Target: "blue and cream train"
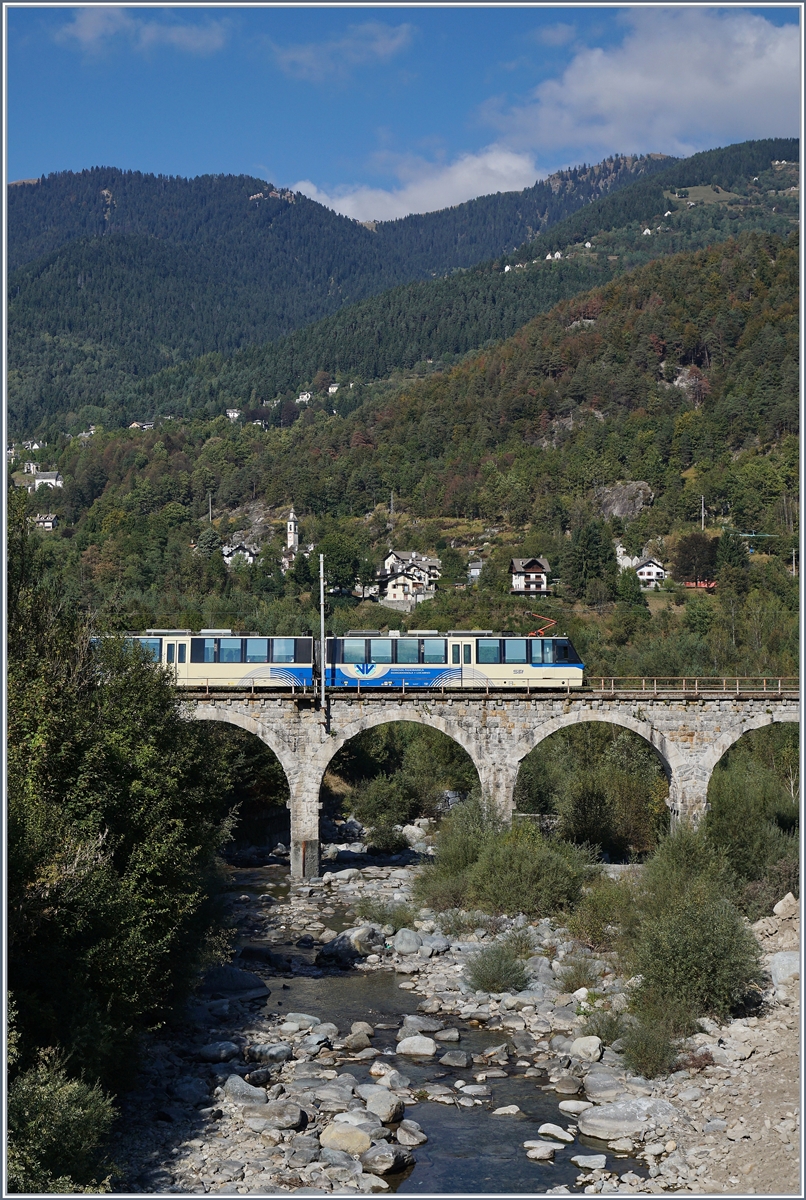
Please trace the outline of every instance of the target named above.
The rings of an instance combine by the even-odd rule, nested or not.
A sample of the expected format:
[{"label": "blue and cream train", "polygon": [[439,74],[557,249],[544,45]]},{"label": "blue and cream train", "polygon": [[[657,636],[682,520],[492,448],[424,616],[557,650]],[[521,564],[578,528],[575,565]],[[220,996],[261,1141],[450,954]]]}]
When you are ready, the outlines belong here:
[{"label": "blue and cream train", "polygon": [[[435,630],[412,630],[405,633],[358,630],[326,639],[326,687],[339,689],[380,688],[566,688],[582,686],[584,666],[568,637],[525,636],[481,630],[453,630],[444,635]],[[266,637],[222,629],[202,630],[198,635],[186,630],[154,630],[126,635],[129,640],[139,642],[156,661],[171,669],[179,686],[219,688],[312,688],[320,677],[319,641],[309,636]]]}]

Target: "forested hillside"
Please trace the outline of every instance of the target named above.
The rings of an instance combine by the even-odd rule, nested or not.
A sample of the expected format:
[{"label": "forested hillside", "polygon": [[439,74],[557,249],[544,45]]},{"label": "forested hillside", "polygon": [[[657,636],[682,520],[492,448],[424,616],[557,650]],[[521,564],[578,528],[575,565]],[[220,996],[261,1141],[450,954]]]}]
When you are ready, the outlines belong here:
[{"label": "forested hillside", "polygon": [[[702,495],[710,521],[775,535],[768,544],[783,575],[795,542],[798,454],[798,238],[752,233],[697,252],[657,260],[532,320],[515,337],[452,368],[389,393],[371,394],[346,418],[309,409],[290,428],[266,429],[224,418],[166,422],[149,433],[128,429],[65,442],[45,452],[66,477],[62,494],[50,493],[66,527],[46,542],[51,564],[64,587],[116,625],[235,623],[268,630],[314,622],[314,614],[297,599],[310,583],[303,575],[280,577],[272,521],[281,522],[291,501],[303,512],[303,537],[326,547],[331,560],[369,581],[391,533],[383,503],[393,489],[397,511],[413,524],[394,527],[425,551],[453,540],[469,554],[491,522],[502,531],[501,553],[548,553],[553,562],[592,520],[600,547],[622,535],[636,551],[653,538],[669,544],[698,523]],[[648,482],[655,499],[630,521],[596,525],[598,489],[625,479]],[[250,527],[250,504],[268,514],[263,553],[254,566],[226,567],[218,550],[221,538]],[[500,611],[450,586],[440,620],[491,620]],[[191,543],[204,529],[209,495],[219,524],[193,551]],[[507,629],[526,618],[507,612]],[[453,578],[465,574],[460,551]],[[488,581],[495,594],[500,580],[494,570]],[[609,652],[599,651],[598,666],[607,667]]]},{"label": "forested hillside", "polygon": [[[72,413],[73,419],[115,425],[165,412],[213,416],[230,403],[258,408],[274,400],[289,401],[320,372],[368,381],[434,358],[448,360],[509,335],[533,315],[574,294],[659,255],[706,246],[745,227],[786,233],[796,213],[797,167],[771,169],[770,152],[797,149],[793,141],[770,141],[699,155],[657,175],[662,184],[639,180],[589,205],[590,248],[579,241],[578,213],[559,222],[527,251],[438,280],[405,285],[354,305],[267,346],[250,345],[228,360],[219,351],[259,341],[267,319],[302,324],[313,322],[326,274],[334,309],[346,298],[312,245],[299,283],[279,279],[266,296],[261,259],[243,228],[231,233],[226,256],[202,225],[196,241],[177,242],[130,232],[82,241],[16,272],[10,282],[10,410],[12,429],[32,431],[42,420]],[[544,210],[547,218],[592,192],[591,171],[557,182],[557,208]],[[728,182],[692,201],[672,190],[709,185],[717,174]],[[274,224],[286,228],[293,205],[276,196],[258,204],[280,206]],[[384,261],[377,235],[349,221],[352,236],[371,240],[377,262]],[[409,218],[411,237],[429,237],[427,218]],[[171,207],[158,228],[188,232]],[[621,165],[607,175],[614,187],[628,173]],[[289,419],[281,404],[267,418],[278,424]],[[544,246],[565,256],[546,264]],[[748,180],[741,172],[755,166],[761,174]],[[468,230],[477,227],[467,212]]]}]

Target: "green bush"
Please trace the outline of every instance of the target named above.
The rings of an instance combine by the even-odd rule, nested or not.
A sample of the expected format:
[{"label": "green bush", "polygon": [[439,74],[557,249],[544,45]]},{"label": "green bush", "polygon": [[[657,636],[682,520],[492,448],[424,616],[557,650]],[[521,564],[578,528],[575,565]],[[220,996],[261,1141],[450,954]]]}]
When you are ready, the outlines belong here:
[{"label": "green bush", "polygon": [[[423,906],[429,906],[441,915],[440,922],[445,917],[462,911],[467,899],[467,880],[464,874],[451,875],[441,870],[436,864],[430,863],[423,866],[413,885],[413,894],[416,901]],[[461,929],[455,927],[454,932],[461,933]],[[475,928],[476,924],[468,926],[468,930]]]},{"label": "green bush", "polygon": [[581,1030],[581,1036],[598,1036],[605,1045],[611,1045],[619,1039],[624,1037],[629,1028],[629,1024],[621,1014],[602,1009],[595,1009],[586,1019]]},{"label": "green bush", "polygon": [[478,991],[499,993],[507,991],[517,992],[527,988],[527,975],[521,959],[506,941],[497,941],[481,949],[468,960],[466,971],[468,982]]},{"label": "green bush", "polygon": [[614,880],[603,874],[592,882],[569,917],[567,924],[572,936],[594,948],[607,951],[613,950],[624,943],[636,925],[635,886],[629,878]]},{"label": "green bush", "polygon": [[392,925],[396,933],[401,928],[413,928],[413,922],[417,917],[417,910],[411,906],[404,903],[389,903],[368,897],[364,897],[356,904],[354,910],[356,915],[365,920],[381,925]]},{"label": "green bush", "polygon": [[518,958],[527,959],[538,953],[530,929],[528,928],[515,929],[506,934],[505,939],[505,944]]},{"label": "green bush", "polygon": [[636,1021],[628,1026],[622,1037],[622,1052],[625,1063],[632,1072],[649,1079],[668,1074],[677,1056],[676,1023],[665,1012],[648,1008],[640,1012]]},{"label": "green bush", "polygon": [[685,900],[695,894],[703,898],[733,898],[736,893],[736,879],[724,852],[699,831],[682,822],[672,833],[662,839],[656,851],[644,866],[637,897],[637,903],[642,926],[664,918]]},{"label": "green bush", "polygon": [[522,912],[534,917],[547,916],[572,905],[580,899],[583,883],[594,870],[590,853],[583,848],[545,839],[532,826],[520,825],[487,842],[467,873],[469,895],[472,901],[490,911],[511,914]]},{"label": "green bush", "polygon": [[110,1192],[111,1164],[102,1162],[102,1150],[116,1113],[111,1101],[97,1084],[92,1086],[67,1074],[57,1054],[52,1051],[42,1051],[34,1066],[15,1077],[9,1086],[7,1104],[8,1134],[8,1184],[10,1192],[21,1193]]},{"label": "green bush", "polygon": [[798,859],[797,832],[799,803],[767,767],[746,757],[735,760],[723,769],[715,771],[708,792],[709,807],[703,823],[704,832],[709,840],[724,852],[732,868],[741,879],[750,881],[762,878],[767,867],[785,858]]},{"label": "green bush", "polygon": [[418,810],[417,799],[404,780],[397,777],[381,774],[355,789],[350,799],[350,804],[355,815],[363,824],[376,828],[390,828],[396,824],[405,824],[416,815]]},{"label": "green bush", "polygon": [[638,934],[634,952],[635,968],[642,975],[641,994],[659,997],[663,1004],[671,1003],[698,1015],[711,1014],[722,1019],[760,977],[760,951],[753,935],[744,925],[735,906],[729,900],[700,894],[694,889],[666,911],[644,921]]},{"label": "green bush", "polygon": [[558,982],[564,992],[572,993],[581,988],[595,989],[599,977],[591,961],[585,957],[580,956],[565,960],[558,974]]},{"label": "green bush", "polygon": [[379,820],[368,830],[367,841],[369,851],[376,854],[389,855],[400,853],[408,849],[409,844],[403,833],[388,820]]}]

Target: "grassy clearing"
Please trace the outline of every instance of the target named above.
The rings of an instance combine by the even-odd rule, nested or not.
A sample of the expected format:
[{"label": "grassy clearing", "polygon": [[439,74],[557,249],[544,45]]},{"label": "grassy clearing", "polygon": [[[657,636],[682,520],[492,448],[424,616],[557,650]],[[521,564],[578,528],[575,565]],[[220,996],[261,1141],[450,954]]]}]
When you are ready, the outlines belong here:
[{"label": "grassy clearing", "polygon": [[382,926],[392,926],[395,932],[402,928],[413,928],[413,923],[417,916],[418,910],[412,906],[404,903],[390,903],[366,897],[358,901],[354,908],[355,916]]}]

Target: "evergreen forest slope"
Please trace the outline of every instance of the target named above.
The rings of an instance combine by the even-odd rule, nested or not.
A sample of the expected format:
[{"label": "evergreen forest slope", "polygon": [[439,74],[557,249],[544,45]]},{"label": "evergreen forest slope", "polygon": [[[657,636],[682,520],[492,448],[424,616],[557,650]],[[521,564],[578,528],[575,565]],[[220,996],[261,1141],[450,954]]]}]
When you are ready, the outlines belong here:
[{"label": "evergreen forest slope", "polygon": [[[783,185],[797,179],[797,167],[772,168],[773,153],[797,155],[797,141],[771,139],[698,155],[634,182],[622,159],[609,162],[610,195],[593,200],[592,169],[540,185],[545,222],[587,199],[589,212],[567,216],[509,260],[505,257],[440,279],[406,284],[352,305],[337,277],[340,243],[332,238],[326,261],[314,237],[292,272],[285,257],[272,251],[275,277],[255,251],[256,230],[277,227],[286,239],[283,254],[298,250],[291,225],[295,208],[308,211],[305,197],[267,196],[219,235],[234,202],[210,204],[210,218],[193,226],[187,213],[168,204],[152,224],[161,236],[143,235],[120,217],[113,236],[82,238],[15,272],[10,281],[10,416],[12,428],[21,432],[62,414],[115,426],[163,412],[213,415],[229,404],[260,408],[276,400],[289,401],[321,371],[370,381],[430,359],[447,361],[509,335],[536,313],[655,256],[708,245],[746,227],[786,233],[797,210],[797,199]],[[507,198],[489,197],[455,209],[377,226],[376,232],[347,221],[357,271],[371,261],[382,272],[393,258],[377,249],[390,239],[413,261],[446,264],[430,219],[466,223],[469,238],[485,205]],[[276,331],[295,325],[308,326],[264,346],[250,344],[229,359],[225,351],[262,340],[272,320]],[[333,316],[315,322],[326,276]],[[682,181],[709,194],[695,202],[674,195]],[[313,205],[323,238],[327,222],[346,220]],[[241,203],[257,181],[213,181],[243,191]],[[432,243],[432,252],[418,259],[413,243]],[[280,424],[290,417],[278,404],[269,419]],[[545,255],[560,248],[564,257],[546,264]],[[11,188],[11,194],[35,191],[40,185]],[[91,193],[99,180],[82,178]]]}]

